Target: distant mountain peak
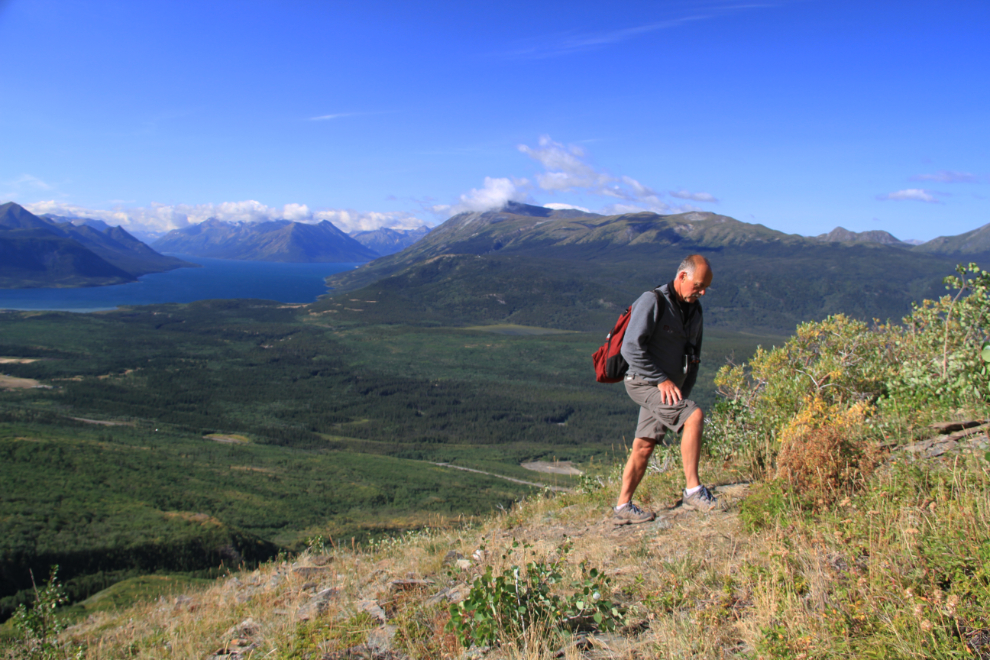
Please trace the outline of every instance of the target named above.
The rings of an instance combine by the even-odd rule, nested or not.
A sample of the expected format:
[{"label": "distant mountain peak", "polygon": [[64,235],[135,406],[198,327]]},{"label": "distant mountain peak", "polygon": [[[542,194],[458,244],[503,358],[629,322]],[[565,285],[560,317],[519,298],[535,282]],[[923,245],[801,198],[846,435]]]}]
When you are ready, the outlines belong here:
[{"label": "distant mountain peak", "polygon": [[497,210],[502,212],[534,217],[550,217],[554,210],[541,206],[536,206],[510,200]]},{"label": "distant mountain peak", "polygon": [[842,227],[838,226],[830,232],[826,234],[818,235],[817,239],[825,242],[860,243],[877,243],[885,245],[903,245],[904,243],[886,231],[876,230],[861,232],[853,232]]},{"label": "distant mountain peak", "polygon": [[167,252],[212,258],[303,263],[333,263],[370,261],[380,255],[344,233],[332,223],[325,220],[317,224],[300,223],[284,219],[259,222],[243,222],[231,223],[212,218],[203,222],[170,232],[153,243],[157,249]]},{"label": "distant mountain peak", "polygon": [[414,229],[400,229],[384,227],[374,230],[370,230],[350,232],[350,236],[365,246],[383,256],[394,254],[401,251],[414,244],[429,233],[431,229],[424,225]]},{"label": "distant mountain peak", "polygon": [[990,254],[990,223],[973,230],[956,236],[941,236],[920,245],[915,249],[925,252],[948,254],[975,254],[979,253]]}]

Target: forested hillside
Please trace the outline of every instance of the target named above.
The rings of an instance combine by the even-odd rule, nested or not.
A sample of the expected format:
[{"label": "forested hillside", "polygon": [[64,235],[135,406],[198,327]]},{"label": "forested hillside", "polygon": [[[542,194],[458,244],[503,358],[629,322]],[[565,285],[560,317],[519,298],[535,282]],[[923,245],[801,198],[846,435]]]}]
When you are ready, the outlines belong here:
[{"label": "forested hillside", "polygon": [[[801,321],[840,312],[862,320],[898,320],[909,312],[912,301],[935,297],[942,291],[941,278],[959,262],[955,255],[912,250],[910,246],[857,242],[829,242],[783,233],[710,213],[690,213],[668,216],[645,213],[616,216],[585,215],[514,204],[500,210],[454,216],[407,250],[327,279],[335,289],[321,307],[352,317],[387,322],[459,324],[509,322],[576,330],[604,328],[644,290],[670,280],[683,256],[697,251],[710,259],[714,272],[713,284],[704,300],[706,327],[742,328],[786,335]],[[990,266],[990,253],[971,254],[967,260]],[[377,306],[348,304],[351,299],[381,301]]]}]

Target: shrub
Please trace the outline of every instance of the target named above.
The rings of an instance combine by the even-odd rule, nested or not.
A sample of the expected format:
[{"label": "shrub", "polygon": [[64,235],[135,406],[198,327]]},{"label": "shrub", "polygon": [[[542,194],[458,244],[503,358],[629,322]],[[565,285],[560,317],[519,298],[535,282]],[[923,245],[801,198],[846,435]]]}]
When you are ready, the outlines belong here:
[{"label": "shrub", "polygon": [[[933,411],[985,410],[990,396],[990,274],[973,264],[957,267],[958,275],[945,278],[946,287],[957,293],[917,304],[902,325],[867,323],[839,315],[799,325],[795,335],[782,346],[768,350],[759,348],[747,365],[725,365],[714,378],[720,398],[707,425],[710,443],[724,452],[733,447],[748,458],[755,478],[783,476],[794,491],[812,485],[817,499],[829,500],[828,494],[866,475],[874,458],[871,446],[856,446],[871,425],[875,428],[897,417],[915,421]],[[856,409],[861,430],[841,428],[843,415]],[[828,430],[836,422],[840,428]]]},{"label": "shrub", "polygon": [[957,267],[958,276],[945,277],[946,289],[956,290],[955,296],[947,295],[936,301],[926,300],[914,307],[912,313],[904,319],[905,330],[898,341],[898,368],[891,381],[891,397],[909,405],[939,403],[946,407],[959,407],[984,402],[990,393],[990,350],[990,273],[972,264]]},{"label": "shrub", "polygon": [[833,503],[840,493],[849,492],[861,485],[872,472],[879,454],[876,443],[871,441],[863,432],[864,419],[872,407],[861,401],[846,409],[838,405],[830,405],[816,397],[805,404],[803,408],[782,431],[777,465],[778,475],[790,495],[804,508],[821,508]]},{"label": "shrub", "polygon": [[53,660],[72,657],[75,649],[60,642],[58,638],[59,633],[65,629],[65,623],[56,613],[57,608],[69,602],[61,584],[57,579],[58,565],[52,567],[48,580],[44,588],[40,590],[35,585],[35,600],[30,610],[22,604],[15,612],[12,618],[14,629],[21,633],[20,649],[22,657],[38,660]]},{"label": "shrub", "polygon": [[[529,631],[534,628],[557,631],[583,629],[611,630],[624,621],[625,610],[608,600],[609,579],[597,569],[588,569],[583,562],[580,566],[580,578],[567,584],[563,583],[565,559],[571,545],[565,544],[553,561],[531,561],[523,568],[513,564],[496,577],[490,565],[483,575],[476,579],[467,598],[450,608],[451,618],[446,629],[455,632],[464,645],[489,645],[527,639]],[[520,543],[514,541],[504,557],[509,558]]]},{"label": "shrub", "polygon": [[782,433],[811,401],[833,411],[864,403],[872,403],[884,395],[895,361],[892,357],[893,343],[889,326],[867,324],[838,314],[822,321],[800,324],[795,335],[781,347],[767,351],[760,347],[747,366],[725,365],[714,379],[722,400],[717,404],[709,426],[718,443],[733,443],[749,456],[755,477],[773,477]]}]

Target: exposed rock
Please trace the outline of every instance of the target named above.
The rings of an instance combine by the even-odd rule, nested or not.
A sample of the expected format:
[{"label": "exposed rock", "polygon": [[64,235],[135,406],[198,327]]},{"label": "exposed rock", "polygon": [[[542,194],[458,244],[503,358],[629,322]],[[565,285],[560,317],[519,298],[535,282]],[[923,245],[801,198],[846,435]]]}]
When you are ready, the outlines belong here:
[{"label": "exposed rock", "polygon": [[250,601],[258,590],[258,588],[253,586],[248,586],[236,592],[235,598],[237,602],[242,604]]},{"label": "exposed rock", "polygon": [[229,637],[233,638],[242,637],[254,638],[259,636],[261,631],[261,626],[250,617],[225,632],[224,637]]},{"label": "exposed rock", "polygon": [[426,602],[431,605],[438,603],[445,600],[453,605],[461,602],[469,595],[471,589],[470,585],[463,583],[458,583],[437,593],[429,598]]},{"label": "exposed rock", "polygon": [[934,458],[954,449],[958,446],[958,442],[950,439],[946,436],[939,436],[929,440],[912,443],[903,447],[902,450],[908,452],[922,458]]},{"label": "exposed rock", "polygon": [[219,649],[207,656],[207,660],[232,660],[252,657],[254,650],[258,648],[258,644],[249,639],[237,638],[232,640]]},{"label": "exposed rock", "polygon": [[425,587],[434,584],[432,580],[426,579],[400,579],[389,582],[389,592],[405,591],[413,589]]},{"label": "exposed rock", "polygon": [[445,556],[442,565],[447,566],[457,564],[460,560],[464,560],[464,557],[461,553],[454,550],[450,550]]},{"label": "exposed rock", "polygon": [[328,588],[316,594],[305,604],[299,608],[296,615],[297,621],[307,621],[322,615],[326,610],[329,604],[338,594],[339,590],[335,588]]},{"label": "exposed rock", "polygon": [[362,600],[357,602],[358,611],[366,612],[380,621],[380,622],[385,623],[388,617],[376,600]]},{"label": "exposed rock", "polygon": [[938,422],[930,424],[929,427],[943,434],[950,433],[961,430],[984,425],[985,422],[978,420],[967,420],[969,421],[956,422],[954,421]]},{"label": "exposed rock", "polygon": [[319,660],[409,660],[407,655],[391,650],[383,651],[375,649],[366,645],[359,645],[342,651],[329,653],[319,656]]},{"label": "exposed rock", "polygon": [[326,574],[330,569],[324,566],[297,566],[292,569],[293,576],[307,579],[321,576]]},{"label": "exposed rock", "polygon": [[621,635],[628,636],[636,636],[646,631],[649,627],[649,619],[638,619],[640,620],[632,621],[621,627],[618,631]]},{"label": "exposed rock", "polygon": [[379,652],[388,652],[393,651],[393,643],[398,627],[391,625],[383,625],[369,632],[365,645]]}]

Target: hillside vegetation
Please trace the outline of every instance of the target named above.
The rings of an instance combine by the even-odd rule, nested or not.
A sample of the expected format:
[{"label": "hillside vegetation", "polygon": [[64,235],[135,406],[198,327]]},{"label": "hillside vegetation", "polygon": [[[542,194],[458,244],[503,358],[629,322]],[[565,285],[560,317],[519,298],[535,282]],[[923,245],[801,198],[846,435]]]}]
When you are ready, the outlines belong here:
[{"label": "hillside vegetation", "polygon": [[[690,253],[702,253],[711,260],[715,276],[705,306],[706,328],[720,327],[787,335],[799,322],[840,312],[860,320],[898,320],[910,311],[911,302],[939,295],[942,276],[956,265],[958,257],[940,252],[920,252],[904,244],[828,242],[780,232],[711,213],[690,213],[666,216],[648,213],[604,216],[569,213],[512,203],[502,210],[455,215],[408,249],[327,279],[334,292],[316,307],[350,317],[386,322],[452,325],[484,323],[515,323],[584,331],[610,326],[620,311],[645,290],[671,280],[678,263]],[[965,259],[990,267],[990,251],[984,250]],[[346,304],[350,299],[380,301],[376,307]]]},{"label": "hillside vegetation", "polygon": [[[358,545],[326,534],[313,537],[306,552],[293,560],[279,559],[178,596],[164,588],[162,597],[116,608],[82,604],[86,617],[56,637],[57,613],[40,622],[25,609],[17,618],[9,654],[47,645],[52,657],[92,657],[467,658],[755,657],[759,658],[986,657],[990,652],[990,405],[990,274],[972,265],[948,281],[951,295],[923,302],[900,324],[868,324],[840,315],[801,325],[795,335],[778,348],[759,350],[748,363],[726,366],[715,379],[723,397],[709,419],[703,474],[728,507],[707,515],[679,508],[680,471],[663,451],[637,497],[661,513],[652,524],[615,528],[607,518],[619,484],[616,470],[591,468],[571,493],[531,496],[484,521],[448,522]],[[59,600],[55,582],[39,596],[44,603]]]}]

